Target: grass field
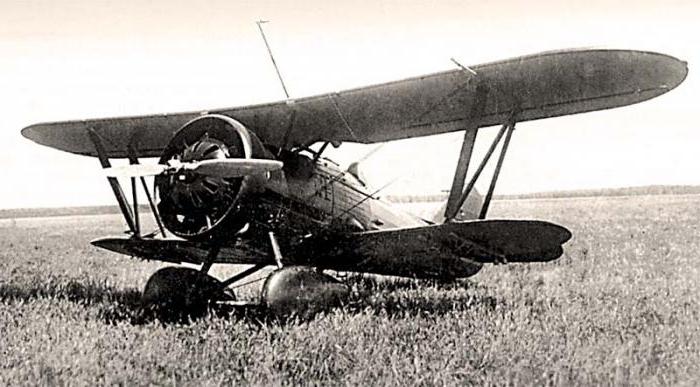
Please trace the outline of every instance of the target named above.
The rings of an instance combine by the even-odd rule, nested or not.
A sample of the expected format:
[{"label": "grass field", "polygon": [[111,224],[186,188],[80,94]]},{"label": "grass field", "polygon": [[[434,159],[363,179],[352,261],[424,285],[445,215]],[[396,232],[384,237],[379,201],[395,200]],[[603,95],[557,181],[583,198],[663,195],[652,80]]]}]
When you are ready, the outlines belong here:
[{"label": "grass field", "polygon": [[142,286],[159,264],[143,262],[96,249],[87,243],[91,238],[123,231],[119,217],[111,215],[0,220],[0,385],[69,384],[76,385],[111,384],[309,384],[440,385],[444,384],[577,385],[604,384],[665,385],[700,384],[700,280],[699,195],[495,201],[490,217],[536,218],[554,221],[569,227],[575,235],[561,260],[545,264],[489,266],[472,279],[446,285],[423,281],[349,277],[353,289],[352,304],[309,321],[292,321],[284,324],[261,321],[260,314],[235,314],[229,317],[210,317],[188,325],[132,324]]}]

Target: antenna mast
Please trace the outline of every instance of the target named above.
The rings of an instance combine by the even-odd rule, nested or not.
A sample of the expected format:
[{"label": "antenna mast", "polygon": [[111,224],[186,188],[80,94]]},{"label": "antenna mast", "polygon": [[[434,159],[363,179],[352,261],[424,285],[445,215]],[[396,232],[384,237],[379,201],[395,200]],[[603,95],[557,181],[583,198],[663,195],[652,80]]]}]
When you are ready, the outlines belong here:
[{"label": "antenna mast", "polygon": [[286,97],[289,101],[290,97],[278,67],[270,47],[263,30],[261,25],[270,21],[264,20],[258,20],[256,22],[268,52],[273,65],[275,69]]}]

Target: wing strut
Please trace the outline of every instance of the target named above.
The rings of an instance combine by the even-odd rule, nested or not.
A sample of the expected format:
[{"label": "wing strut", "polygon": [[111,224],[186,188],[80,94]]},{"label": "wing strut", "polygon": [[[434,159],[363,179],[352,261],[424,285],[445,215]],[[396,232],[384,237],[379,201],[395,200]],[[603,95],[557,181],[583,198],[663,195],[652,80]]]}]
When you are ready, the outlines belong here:
[{"label": "wing strut", "polygon": [[138,200],[136,177],[130,177],[132,196],[133,213],[134,217],[135,233],[140,236],[141,233],[140,220],[138,205]]},{"label": "wing strut", "polygon": [[[122,213],[129,228],[132,233],[136,234],[137,229],[131,209],[118,180],[114,177],[109,177],[107,178],[116,198]],[[107,156],[102,139],[94,129],[90,128],[87,131],[96,151],[100,162],[103,168],[110,168],[111,164]]]},{"label": "wing strut", "polygon": [[485,219],[495,188],[505,156],[507,150],[510,142],[511,137],[515,127],[515,122],[511,122],[507,124],[506,135],[493,176],[486,196],[478,219]]},{"label": "wing strut", "polygon": [[[145,178],[141,175],[140,180],[151,210],[157,224],[159,230],[163,237],[167,236],[158,210],[148,188]],[[139,160],[136,156],[136,152],[132,146],[128,146],[129,158],[129,162],[132,164],[139,164]],[[136,197],[134,193],[134,198],[135,208],[137,208],[136,201]],[[132,188],[135,192],[136,188],[132,184]]]},{"label": "wing strut", "polygon": [[[463,142],[453,181],[445,211],[445,216],[446,220],[452,220],[456,216],[464,201],[460,199],[462,192],[476,137],[479,127],[475,125],[465,130]],[[475,117],[480,116],[484,108],[488,92],[488,88],[479,81],[476,90],[476,97],[471,109],[470,117]]]},{"label": "wing strut", "polygon": [[[119,180],[115,177],[109,177],[107,178],[114,193],[129,230],[132,235],[136,237],[141,237],[141,229],[138,205],[138,197],[137,192],[138,188],[138,184],[135,177],[131,177],[130,181],[132,193],[132,205],[130,205],[125,195]],[[103,139],[94,129],[90,128],[87,132],[93,144],[102,167],[105,168],[111,168],[111,163],[105,149]],[[140,180],[159,229],[164,238],[166,234],[156,206],[147,186],[145,179],[140,176]],[[133,147],[129,144],[127,151],[130,164],[140,164]]]},{"label": "wing strut", "polygon": [[[461,192],[458,200],[452,204],[448,200],[448,208],[451,212],[445,211],[446,222],[453,221],[457,214],[476,184],[484,169],[504,135],[506,135],[492,179],[486,196],[480,212],[479,219],[484,219],[487,213],[493,194],[495,187],[515,125],[515,112],[513,112],[502,126],[487,152],[465,189],[462,191],[462,186],[465,179],[461,174],[465,176],[471,155],[472,145],[463,145],[453,183],[452,189],[450,193],[450,200],[457,195],[455,192]],[[465,142],[471,139],[465,132]]]}]

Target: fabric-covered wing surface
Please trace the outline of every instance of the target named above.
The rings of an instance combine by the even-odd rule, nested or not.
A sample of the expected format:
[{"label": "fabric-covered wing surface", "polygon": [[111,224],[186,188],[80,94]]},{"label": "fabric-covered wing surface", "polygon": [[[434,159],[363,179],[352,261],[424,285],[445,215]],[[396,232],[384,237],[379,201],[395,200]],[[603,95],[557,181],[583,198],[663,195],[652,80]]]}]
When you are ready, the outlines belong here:
[{"label": "fabric-covered wing surface", "polygon": [[[459,69],[372,86],[299,99],[291,103],[283,102],[207,111],[233,117],[255,132],[268,145],[289,147],[321,141],[345,141],[371,143],[449,132],[463,129],[501,124],[515,111],[517,122],[618,107],[643,101],[665,93],[680,84],[688,73],[686,63],[662,54],[627,50],[569,50],[537,54],[471,67],[478,75]],[[126,146],[131,145],[139,157],[157,157],[175,132],[184,124],[202,112],[47,123],[29,126],[21,132],[24,136],[38,143],[69,152],[95,156],[95,151],[86,131],[92,129],[105,139],[107,153],[111,157],[127,157]],[[485,99],[482,110],[471,109],[477,99]],[[290,136],[285,144],[284,137],[288,131]]]},{"label": "fabric-covered wing surface", "polygon": [[[91,244],[117,253],[149,260],[155,260],[163,262],[201,264],[207,261],[211,246],[195,242],[178,239],[151,239],[118,236],[114,237],[106,237],[93,240]],[[275,264],[272,260],[268,258],[267,252],[257,246],[238,239],[233,245],[221,247],[214,263],[237,264],[259,264],[264,263]]]},{"label": "fabric-covered wing surface", "polygon": [[374,231],[352,234],[345,238],[352,239],[353,253],[376,259],[383,256],[390,260],[397,256],[436,255],[435,252],[439,250],[442,255],[450,254],[461,257],[473,259],[480,262],[489,263],[504,259],[511,262],[544,262],[559,258],[563,254],[562,245],[571,238],[571,233],[566,228],[549,222],[532,220],[507,220],[492,219],[460,222],[449,222],[443,224],[401,229]]},{"label": "fabric-covered wing surface", "polygon": [[[503,260],[514,262],[543,262],[558,258],[562,253],[562,245],[571,238],[571,233],[565,228],[548,222],[527,220],[479,220],[481,221],[456,222],[410,228],[343,234],[321,234],[305,239],[300,245],[288,246],[284,259],[286,265],[308,265],[343,271],[363,272],[421,278],[455,278],[471,276],[481,268],[481,264]],[[195,242],[176,239],[145,239],[120,236],[102,238],[91,241],[93,245],[119,253],[164,262],[201,264],[206,261],[211,246]],[[232,245],[222,246],[215,263],[250,264],[275,264],[268,252],[255,244],[239,239]]]},{"label": "fabric-covered wing surface", "polygon": [[317,258],[315,265],[341,271],[352,271],[420,278],[452,278],[469,277],[481,268],[481,263],[508,262],[545,262],[559,258],[563,253],[562,245],[571,238],[571,234],[566,228],[549,222],[530,220],[479,220],[475,221],[454,222],[416,227],[363,232],[328,236],[320,235],[306,239],[303,244],[297,247],[299,254]]}]

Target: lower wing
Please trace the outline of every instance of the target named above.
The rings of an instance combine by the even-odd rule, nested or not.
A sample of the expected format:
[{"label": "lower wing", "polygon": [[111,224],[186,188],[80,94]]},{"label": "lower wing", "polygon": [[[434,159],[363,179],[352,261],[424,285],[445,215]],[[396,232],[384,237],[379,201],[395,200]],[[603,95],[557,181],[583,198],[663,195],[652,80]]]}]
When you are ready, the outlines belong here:
[{"label": "lower wing", "polygon": [[[286,264],[315,266],[341,271],[364,272],[418,278],[455,278],[471,276],[480,270],[483,263],[530,262],[542,262],[554,260],[563,254],[562,245],[571,238],[571,233],[564,227],[543,221],[521,220],[478,220],[480,221],[454,222],[420,227],[344,234],[326,234],[310,237],[301,243],[290,247],[284,252]],[[149,259],[177,263],[183,262],[197,264],[206,262],[211,246],[189,241],[170,239],[144,239],[116,237],[94,240],[94,245],[123,254]],[[253,246],[240,240],[221,249],[214,263],[253,264],[275,264],[263,246]]]},{"label": "lower wing", "polygon": [[549,222],[528,220],[481,220],[477,221],[455,222],[411,228],[373,231],[340,235],[317,236],[304,243],[302,250],[311,256],[318,257],[317,266],[338,270],[353,271],[421,278],[452,278],[467,277],[477,273],[483,263],[530,262],[545,262],[559,258],[563,253],[562,245],[571,238],[571,233],[566,228]]}]

